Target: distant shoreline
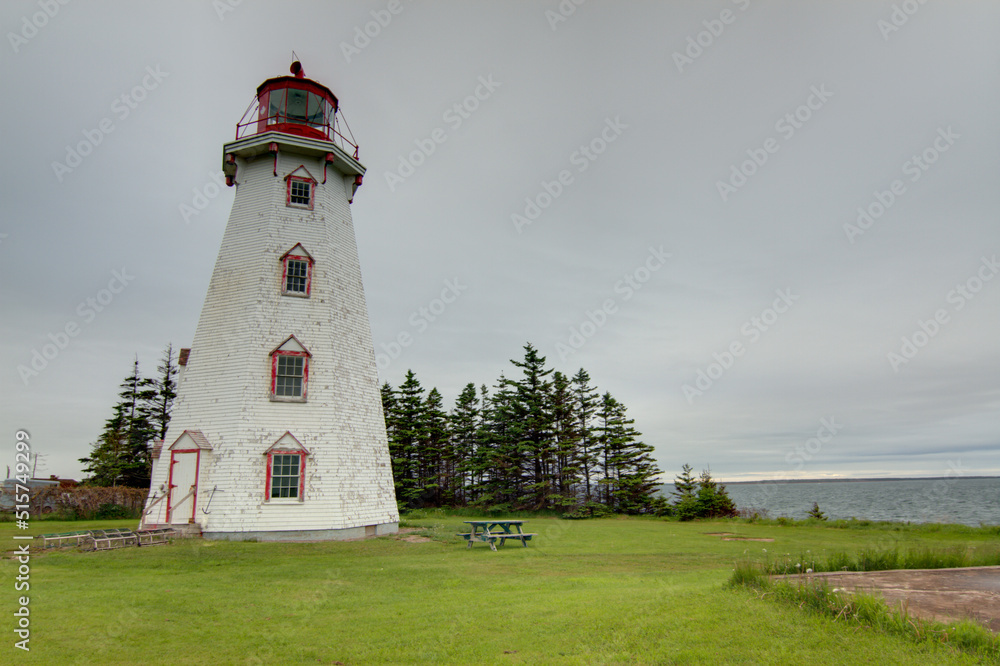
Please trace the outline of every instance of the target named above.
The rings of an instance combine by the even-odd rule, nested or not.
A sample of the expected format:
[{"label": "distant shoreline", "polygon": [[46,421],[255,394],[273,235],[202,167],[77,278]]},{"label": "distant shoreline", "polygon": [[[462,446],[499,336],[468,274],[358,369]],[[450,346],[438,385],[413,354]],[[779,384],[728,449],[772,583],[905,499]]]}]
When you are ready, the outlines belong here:
[{"label": "distant shoreline", "polygon": [[979,476],[953,475],[951,476],[923,477],[888,477],[866,478],[825,478],[803,479],[767,479],[747,481],[718,481],[724,485],[780,484],[805,483],[864,482],[906,481],[917,480],[926,481],[943,480],[978,479],[1000,479],[1000,476],[993,476],[985,475]]}]

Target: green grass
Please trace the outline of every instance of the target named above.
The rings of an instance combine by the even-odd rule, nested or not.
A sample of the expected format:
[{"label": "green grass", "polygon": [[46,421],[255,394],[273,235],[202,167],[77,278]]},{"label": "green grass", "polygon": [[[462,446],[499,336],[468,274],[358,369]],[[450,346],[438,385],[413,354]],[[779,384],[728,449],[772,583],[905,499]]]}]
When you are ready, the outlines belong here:
[{"label": "green grass", "polygon": [[861,548],[856,554],[837,552],[827,554],[801,553],[794,556],[788,554],[771,559],[767,558],[761,565],[764,572],[771,575],[804,573],[809,570],[816,572],[850,571],[857,572],[903,569],[934,569],[985,566],[1000,566],[1000,542],[974,545],[952,545],[945,547],[913,546],[909,548],[868,546]]},{"label": "green grass", "polygon": [[[408,515],[403,522],[433,540],[414,544],[389,537],[361,541],[302,544],[244,543],[181,540],[167,546],[89,553],[70,551],[37,553],[31,559],[31,654],[17,654],[18,662],[48,664],[324,664],[419,663],[556,664],[771,664],[810,663],[973,664],[978,659],[953,647],[841,621],[785,603],[772,603],[750,588],[726,588],[736,561],[811,552],[820,556],[884,547],[887,533],[898,548],[978,548],[996,540],[995,531],[956,527],[927,530],[911,525],[887,531],[873,526],[836,527],[802,523],[783,525],[724,521],[683,523],[650,519],[565,520],[525,515],[525,530],[539,534],[526,549],[511,542],[495,553],[481,543],[468,550],[458,533],[471,515],[428,512]],[[33,524],[33,533],[65,532],[97,526],[83,522]],[[0,601],[0,612],[11,619],[17,596],[10,583]],[[774,538],[775,542],[723,541],[709,532],[731,532],[747,538]],[[12,582],[18,563],[4,558],[0,570],[4,580]],[[0,541],[13,545],[14,524],[0,524]],[[134,526],[134,521],[102,521],[101,527]]]},{"label": "green grass", "polygon": [[[1000,639],[986,628],[971,620],[949,623],[922,620],[909,615],[904,608],[891,608],[878,596],[856,591],[831,590],[829,584],[823,579],[797,577],[796,581],[772,579],[768,573],[769,563],[745,558],[737,562],[728,582],[729,587],[737,589],[744,588],[774,600],[858,627],[873,628],[890,635],[898,635],[919,643],[933,642],[947,644],[965,652],[992,662],[1000,662]],[[876,560],[875,565],[883,565],[885,560]]]}]

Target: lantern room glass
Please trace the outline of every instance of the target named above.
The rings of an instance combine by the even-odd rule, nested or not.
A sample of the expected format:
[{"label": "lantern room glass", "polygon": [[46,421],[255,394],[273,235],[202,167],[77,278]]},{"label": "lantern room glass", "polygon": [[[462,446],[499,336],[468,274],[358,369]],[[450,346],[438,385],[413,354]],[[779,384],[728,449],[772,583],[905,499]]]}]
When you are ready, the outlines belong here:
[{"label": "lantern room glass", "polygon": [[334,112],[332,104],[322,96],[312,92],[295,88],[280,88],[270,90],[267,94],[267,103],[261,105],[261,112],[266,114],[266,125],[281,124],[299,124],[325,131]]}]

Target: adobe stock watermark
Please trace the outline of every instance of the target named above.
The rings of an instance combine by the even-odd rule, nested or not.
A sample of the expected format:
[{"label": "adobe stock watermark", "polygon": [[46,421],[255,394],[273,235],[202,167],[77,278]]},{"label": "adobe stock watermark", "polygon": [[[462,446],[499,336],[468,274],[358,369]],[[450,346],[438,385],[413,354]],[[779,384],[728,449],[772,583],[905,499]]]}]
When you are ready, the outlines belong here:
[{"label": "adobe stock watermark", "polygon": [[[522,213],[514,213],[510,216],[513,225],[518,234],[523,233],[523,228],[530,225],[540,218],[544,211],[552,205],[576,179],[571,169],[561,169],[552,181],[540,180],[540,191],[533,197],[525,197],[525,206]],[[629,126],[623,123],[618,115],[614,119],[606,118],[604,126],[598,134],[586,144],[582,144],[570,154],[568,160],[571,166],[575,166],[577,174],[583,173],[607,150],[608,146],[616,141]]]},{"label": "adobe stock watermark", "polygon": [[910,18],[918,12],[921,7],[928,0],[905,0],[901,3],[892,5],[892,10],[887,19],[879,19],[876,24],[884,40],[888,43],[890,35],[898,31],[909,22]]},{"label": "adobe stock watermark", "polygon": [[[801,471],[805,464],[820,454],[824,445],[832,441],[837,434],[843,429],[844,425],[837,422],[836,417],[821,417],[815,436],[809,438],[802,442],[796,443],[794,447],[785,454],[784,461],[795,471]],[[787,469],[775,478],[763,484],[759,490],[761,496],[754,499],[754,506],[760,503],[765,509],[771,497],[776,491],[776,484],[792,479]]]},{"label": "adobe stock watermark", "polygon": [[[619,302],[614,298],[607,298],[595,309],[586,311],[581,321],[569,328],[569,334],[565,341],[556,342],[555,348],[561,360],[565,361],[597,334],[619,310]],[[660,270],[672,255],[665,252],[662,245],[657,248],[650,246],[645,260],[633,270],[624,274],[613,286],[613,292],[621,296],[621,303],[628,302],[651,279],[653,274]]]},{"label": "adobe stock watermark", "polygon": [[371,44],[373,39],[377,38],[391,23],[394,17],[400,14],[405,8],[400,0],[390,0],[383,9],[371,10],[370,14],[373,20],[367,22],[354,28],[353,33],[353,40],[349,43],[342,40],[339,45],[347,63],[350,64],[354,56],[359,55]]},{"label": "adobe stock watermark", "polygon": [[[696,60],[722,36],[727,26],[732,25],[736,20],[738,15],[729,9],[725,9],[720,12],[718,18],[702,20],[702,25],[706,28],[693,35],[689,35],[686,40],[686,45],[683,52],[675,51],[671,54],[679,73],[683,73],[685,66],[693,65]],[[733,4],[737,5],[740,11],[744,11],[751,5],[750,0],[732,0]]]},{"label": "adobe stock watermark", "polygon": [[397,187],[405,182],[448,138],[450,132],[456,132],[480,107],[481,103],[489,99],[503,83],[495,81],[492,74],[485,77],[478,77],[478,84],[471,94],[450,106],[442,115],[442,119],[449,129],[438,127],[431,131],[427,137],[413,140],[417,148],[406,155],[399,155],[398,165],[395,171],[385,171],[384,175],[390,192],[394,192]]},{"label": "adobe stock watermark", "polygon": [[545,11],[544,15],[552,31],[556,31],[560,24],[566,22],[570,17],[574,15],[578,7],[584,4],[587,0],[560,0],[555,11],[549,9]]},{"label": "adobe stock watermark", "polygon": [[[722,201],[725,202],[742,187],[769,161],[770,157],[779,151],[782,143],[774,137],[767,137],[760,147],[745,150],[748,158],[739,163],[731,165],[729,178],[725,181],[717,179],[716,187]],[[810,92],[804,102],[791,111],[786,113],[775,122],[774,130],[787,142],[812,119],[815,112],[822,108],[835,94],[827,89],[826,84],[810,86]]]},{"label": "adobe stock watermark", "polygon": [[17,370],[22,381],[26,387],[32,377],[36,377],[69,346],[71,340],[80,334],[84,326],[93,322],[99,313],[103,312],[124,289],[134,280],[136,276],[128,274],[124,266],[120,271],[114,269],[106,288],[101,289],[94,295],[80,302],[75,310],[77,318],[71,319],[55,333],[49,332],[46,337],[50,340],[39,348],[32,348],[30,360],[25,364],[18,365]]},{"label": "adobe stock watermark", "polygon": [[417,309],[410,316],[408,321],[413,333],[408,330],[400,331],[390,343],[380,343],[381,352],[376,352],[375,358],[377,367],[380,371],[387,369],[393,361],[400,357],[404,349],[412,345],[416,335],[422,334],[429,328],[431,323],[435,321],[447,310],[449,305],[455,303],[468,286],[461,284],[457,278],[445,280],[439,297],[432,299],[428,304]]},{"label": "adobe stock watermark", "polygon": [[7,37],[15,54],[32,39],[59,13],[62,7],[68,4],[71,0],[37,0],[36,4],[42,10],[22,17],[19,32],[8,32]]},{"label": "adobe stock watermark", "polygon": [[[94,149],[103,142],[104,138],[116,129],[115,121],[110,117],[106,117],[99,121],[94,129],[86,129],[82,131],[84,139],[75,145],[66,145],[66,157],[64,162],[53,161],[51,165],[58,182],[62,182],[65,176],[73,172]],[[171,73],[161,71],[160,65],[145,67],[146,74],[136,86],[114,99],[110,107],[111,112],[120,123],[128,118],[137,107],[146,99],[148,94],[157,88]]]},{"label": "adobe stock watermark", "polygon": [[[924,495],[924,502],[918,511],[925,520],[930,520],[932,515],[938,510],[944,500],[950,493],[955,484],[968,470],[962,466],[961,460],[955,461],[947,460],[947,469],[943,478],[937,478]],[[953,522],[952,517],[936,522]]]},{"label": "adobe stock watermark", "polygon": [[[921,349],[925,348],[929,343],[952,319],[948,309],[942,307],[937,309],[927,320],[917,319],[916,328],[910,336],[903,336],[898,352],[892,351],[887,354],[887,359],[894,372],[898,374],[900,366],[907,364],[915,358]],[[952,312],[959,312],[982,290],[985,284],[993,279],[1000,270],[1000,265],[995,254],[990,258],[983,256],[976,272],[964,282],[956,285],[946,296],[946,302],[952,305]]]},{"label": "adobe stock watermark", "polygon": [[208,172],[209,180],[202,186],[192,188],[192,198],[190,204],[184,203],[179,204],[179,214],[186,224],[190,224],[191,218],[198,215],[207,208],[213,200],[219,196],[226,184],[225,177],[222,171]]},{"label": "adobe stock watermark", "polygon": [[806,463],[810,461],[821,452],[823,445],[830,442],[839,431],[843,428],[843,424],[838,424],[835,417],[822,417],[820,421],[820,426],[817,430],[815,436],[808,439],[803,443],[799,443],[785,455],[785,462],[793,467],[794,471],[800,471]]},{"label": "adobe stock watermark", "polygon": [[689,405],[693,405],[695,398],[703,395],[735,364],[735,360],[745,353],[748,345],[757,342],[764,332],[768,331],[778,320],[781,315],[786,313],[801,296],[793,295],[789,287],[783,290],[776,290],[777,297],[770,307],[766,308],[758,315],[753,316],[741,325],[740,332],[748,341],[745,345],[741,338],[734,340],[721,352],[713,352],[713,360],[704,369],[698,368],[693,384],[684,384],[681,389]]},{"label": "adobe stock watermark", "polygon": [[[865,206],[858,207],[855,223],[844,223],[843,228],[849,242],[854,245],[857,238],[867,232],[907,191],[906,185],[902,179],[894,179],[885,190],[876,190],[873,194],[873,200]],[[901,169],[904,176],[908,176],[909,182],[915,183],[937,162],[941,155],[949,150],[961,136],[955,133],[950,125],[946,128],[937,128],[937,135],[929,146],[903,163]]]},{"label": "adobe stock watermark", "polygon": [[243,0],[212,0],[212,7],[216,13],[218,20],[222,23],[225,19],[227,14],[233,12],[236,8],[242,4]]}]

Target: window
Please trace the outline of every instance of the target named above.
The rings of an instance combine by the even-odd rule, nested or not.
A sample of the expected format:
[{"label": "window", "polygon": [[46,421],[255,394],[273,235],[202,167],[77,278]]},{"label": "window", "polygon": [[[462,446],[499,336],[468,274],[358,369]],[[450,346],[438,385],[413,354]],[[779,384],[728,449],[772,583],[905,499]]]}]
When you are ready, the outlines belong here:
[{"label": "window", "polygon": [[311,280],[313,259],[301,244],[297,244],[281,257],[282,265],[282,293],[286,295],[304,297],[308,297],[311,290]]},{"label": "window", "polygon": [[307,100],[308,94],[306,91],[297,89],[287,89],[287,115],[289,119],[294,122],[302,122],[306,120],[307,116]]},{"label": "window", "polygon": [[311,198],[311,184],[307,182],[296,180],[290,180],[289,185],[289,203],[300,205],[309,205]]},{"label": "window", "polygon": [[275,401],[298,402],[305,402],[307,394],[308,370],[310,354],[298,341],[294,336],[290,336],[285,342],[271,353],[271,399]]},{"label": "window", "polygon": [[304,367],[304,357],[279,354],[276,358],[276,372],[275,397],[302,397],[303,393]]},{"label": "window", "polygon": [[286,269],[285,274],[286,278],[285,287],[285,292],[298,293],[306,293],[306,289],[308,280],[308,264],[305,260],[291,259],[286,260]]},{"label": "window", "polygon": [[273,124],[277,122],[285,122],[284,114],[285,108],[285,89],[270,90],[269,97],[268,113],[267,120],[267,124]]},{"label": "window", "polygon": [[272,454],[271,459],[271,475],[270,498],[298,498],[301,478],[301,466],[302,456],[298,454]]},{"label": "window", "polygon": [[263,454],[267,456],[267,471],[264,496],[267,503],[273,500],[296,500],[300,502],[304,500],[306,460],[309,452],[290,432],[286,432]]},{"label": "window", "polygon": [[286,177],[287,186],[286,193],[286,205],[290,207],[306,208],[312,210],[314,205],[315,188],[317,181],[313,179],[305,168],[300,166],[291,174]]},{"label": "window", "polygon": [[333,130],[331,126],[335,118],[336,104],[324,95],[296,87],[271,88],[261,99],[258,116],[263,126],[282,125],[300,125],[314,130],[329,139]]}]

